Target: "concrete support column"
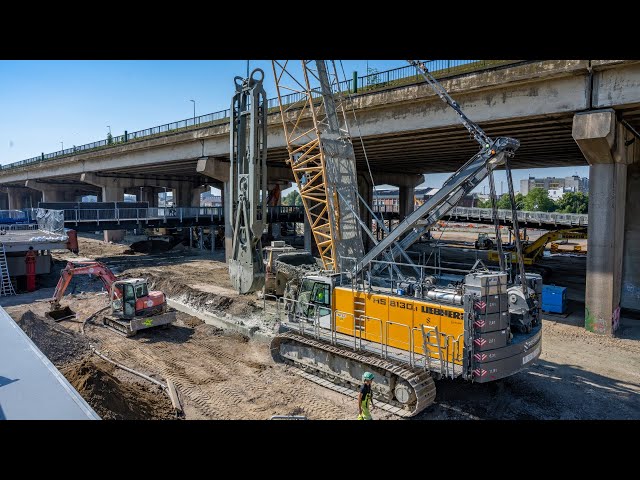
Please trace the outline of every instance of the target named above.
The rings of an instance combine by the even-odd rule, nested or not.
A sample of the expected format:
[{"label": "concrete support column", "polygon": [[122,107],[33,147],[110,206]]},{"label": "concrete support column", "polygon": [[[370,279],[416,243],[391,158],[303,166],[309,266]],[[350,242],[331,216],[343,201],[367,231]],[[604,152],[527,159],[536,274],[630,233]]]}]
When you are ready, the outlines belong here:
[{"label": "concrete support column", "polygon": [[24,189],[22,189],[7,187],[8,195],[8,205],[10,210],[20,210],[25,208],[25,193]]},{"label": "concrete support column", "polygon": [[414,210],[415,187],[424,182],[424,176],[420,174],[386,173],[378,173],[374,175],[374,180],[377,185],[387,184],[399,187],[399,221],[401,221]]},{"label": "concrete support column", "polygon": [[228,263],[232,253],[232,245],[231,216],[231,209],[229,197],[230,189],[229,185],[230,175],[228,162],[224,162],[218,159],[205,157],[198,160],[196,171],[200,173],[216,180],[222,182],[221,192],[224,211],[225,225],[225,258]]},{"label": "concrete support column", "polygon": [[0,192],[0,209],[4,210],[9,209],[9,205],[8,196],[5,192]]},{"label": "concrete support column", "polygon": [[223,208],[225,223],[225,258],[227,262],[231,259],[233,244],[233,237],[232,228],[230,190],[230,182],[226,180],[223,184],[222,193]]},{"label": "concrete support column", "polygon": [[625,145],[626,134],[624,125],[617,123],[614,110],[609,109],[575,114],[573,122],[573,136],[590,166],[588,245],[585,303],[585,328],[596,333],[612,335],[619,325],[620,305],[622,281],[623,257],[624,253],[625,213],[627,193],[627,164],[633,160],[633,145]]},{"label": "concrete support column", "polygon": [[[102,197],[104,202],[120,202],[124,201],[124,188],[116,186],[102,186]],[[104,230],[104,241],[107,242],[111,241],[114,242],[123,240],[126,232],[125,230]]]},{"label": "concrete support column", "polygon": [[157,208],[159,204],[159,191],[154,187],[146,187],[146,190],[148,190],[147,197],[146,195],[146,200],[149,204],[149,207],[153,208]]},{"label": "concrete support column", "polygon": [[201,194],[210,191],[210,188],[207,186],[198,186],[200,187],[193,188],[191,191],[191,199],[190,206],[195,207],[200,207],[201,205]]},{"label": "concrete support column", "polygon": [[[79,191],[78,186],[73,184],[53,184],[42,182],[38,182],[34,180],[26,180],[25,185],[30,191],[37,192],[41,197],[40,201],[45,202],[75,202]],[[32,206],[37,207],[36,202]]]},{"label": "concrete support column", "polygon": [[625,211],[626,215],[624,231],[624,247],[621,294],[620,304],[622,308],[640,311],[640,204],[640,151],[639,139],[634,142],[635,150],[634,163],[627,167],[627,194]]},{"label": "concrete support column", "polygon": [[399,186],[399,220],[401,221],[408,215],[413,212],[414,208],[415,196],[415,186]]},{"label": "concrete support column", "polygon": [[304,236],[304,249],[313,254],[315,250],[312,248],[316,245],[312,242],[313,236],[311,228],[310,223],[305,212],[304,217],[304,226],[303,230]]},{"label": "concrete support column", "polygon": [[28,208],[37,208],[41,197],[41,192],[30,188],[16,187],[5,187],[7,194],[7,205],[8,209],[16,210],[20,210]]},{"label": "concrete support column", "polygon": [[[373,186],[370,178],[368,174],[358,175],[358,192],[360,195],[366,202],[371,209],[373,209]],[[372,216],[367,207],[360,202],[360,208],[359,215],[362,221],[366,224],[369,229],[373,231],[374,228],[372,223],[373,221]],[[367,251],[371,249],[373,245],[371,238],[366,234],[362,235],[365,251]]]},{"label": "concrete support column", "polygon": [[[124,201],[124,194],[125,186],[130,187],[130,183],[117,178],[103,177],[98,177],[97,175],[89,173],[82,173],[80,180],[86,183],[97,186],[101,188],[101,202],[120,202]],[[125,230],[104,230],[104,242],[115,241],[121,241],[125,235]]]},{"label": "concrete support column", "polygon": [[[267,186],[268,192],[267,203],[267,207],[276,206],[282,206],[282,197],[281,192],[290,186],[290,182],[276,182],[274,183],[268,183]],[[268,224],[268,230],[271,235],[277,240],[281,238],[281,223],[277,222]]]},{"label": "concrete support column", "polygon": [[180,207],[190,207],[192,198],[191,191],[191,187],[182,185],[173,189],[173,195],[175,203],[175,206]]}]

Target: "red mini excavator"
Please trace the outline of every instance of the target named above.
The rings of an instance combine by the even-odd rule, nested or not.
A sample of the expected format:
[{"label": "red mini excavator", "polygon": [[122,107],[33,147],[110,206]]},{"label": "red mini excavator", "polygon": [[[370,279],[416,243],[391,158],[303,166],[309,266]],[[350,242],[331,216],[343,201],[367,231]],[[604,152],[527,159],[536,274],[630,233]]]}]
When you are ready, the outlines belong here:
[{"label": "red mini excavator", "polygon": [[103,316],[103,324],[108,327],[126,336],[132,336],[140,330],[161,325],[168,325],[174,322],[176,318],[175,310],[167,308],[166,295],[160,291],[148,291],[147,279],[137,278],[118,280],[108,267],[103,263],[95,261],[69,261],[67,265],[61,272],[60,278],[51,301],[51,308],[47,315],[57,321],[73,316],[74,312],[68,307],[61,307],[60,301],[74,275],[83,274],[94,275],[101,279],[109,294],[111,313]]}]

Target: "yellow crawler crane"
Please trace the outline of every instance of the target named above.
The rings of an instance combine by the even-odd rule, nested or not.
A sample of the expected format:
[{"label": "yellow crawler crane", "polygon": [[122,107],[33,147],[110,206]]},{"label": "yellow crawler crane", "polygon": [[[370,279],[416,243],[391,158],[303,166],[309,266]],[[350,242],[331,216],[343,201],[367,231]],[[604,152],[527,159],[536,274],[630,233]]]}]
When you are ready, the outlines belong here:
[{"label": "yellow crawler crane", "polygon": [[[274,61],[274,71],[291,164],[326,271],[305,275],[296,291],[279,304],[280,330],[271,342],[271,353],[275,361],[294,365],[305,378],[342,393],[355,396],[363,373],[368,370],[376,375],[373,385],[378,407],[404,417],[414,416],[434,402],[436,391],[434,379],[460,377],[469,381],[488,382],[514,374],[531,364],[541,353],[540,302],[542,283],[539,275],[525,273],[521,263],[516,285],[507,285],[507,273],[475,267],[455,284],[442,283],[443,277],[427,272],[430,267],[398,262],[407,247],[419,239],[423,232],[449,212],[465,194],[471,191],[500,164],[509,169],[508,159],[520,145],[517,140],[505,137],[490,139],[479,127],[469,120],[421,62],[412,62],[440,97],[455,110],[464,125],[481,145],[481,150],[448,179],[437,193],[407,217],[381,241],[377,242],[357,216],[359,204],[335,186],[325,155],[309,149],[336,140],[336,107],[334,96],[340,99],[339,90],[323,88],[330,84],[325,61],[316,61],[315,73],[322,88],[318,89],[309,82],[311,61],[302,60],[305,82],[297,82],[300,99],[285,103],[280,93],[282,78],[295,78],[283,61]],[[357,237],[342,221],[350,213],[373,241],[374,247],[366,254],[347,242]],[[335,168],[352,161],[352,150],[342,158],[332,156]],[[300,158],[314,159],[312,166],[300,167]],[[340,141],[349,143],[348,129],[342,128]],[[324,125],[334,124],[328,130],[316,118],[326,118]],[[315,183],[311,190],[306,186],[311,179]],[[302,180],[309,172],[314,176]]]}]

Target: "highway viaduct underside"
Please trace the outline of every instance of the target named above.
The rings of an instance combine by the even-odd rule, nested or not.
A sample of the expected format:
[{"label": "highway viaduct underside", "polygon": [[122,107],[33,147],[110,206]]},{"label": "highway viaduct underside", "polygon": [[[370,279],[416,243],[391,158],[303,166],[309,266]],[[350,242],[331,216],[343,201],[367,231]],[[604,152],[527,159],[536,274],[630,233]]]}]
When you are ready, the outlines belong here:
[{"label": "highway viaduct underside", "polygon": [[[503,135],[517,138],[522,144],[513,161],[513,168],[530,168],[590,165],[589,251],[586,299],[587,328],[604,334],[614,331],[620,307],[640,310],[640,272],[636,267],[640,260],[640,227],[634,220],[638,218],[640,182],[635,132],[640,131],[640,61],[548,60],[516,63],[441,80],[442,84],[458,102],[465,113],[493,137]],[[80,194],[97,193],[103,201],[121,201],[125,192],[136,194],[156,207],[157,193],[171,189],[179,206],[195,206],[206,184],[222,188],[228,180],[229,130],[225,119],[211,124],[184,131],[137,140],[107,148],[26,165],[4,166],[0,172],[0,183],[4,188],[9,209],[33,206],[41,199],[49,201],[74,201]],[[411,211],[414,187],[422,181],[422,173],[450,172],[458,168],[478,150],[454,114],[424,83],[412,83],[358,94],[350,102],[358,120],[352,126],[354,144],[359,172],[359,188],[365,199],[372,200],[372,186],[367,167],[371,167],[374,183],[400,186],[400,217]],[[273,112],[268,119],[269,188],[289,186],[292,176],[285,162],[287,156],[279,112]]]}]

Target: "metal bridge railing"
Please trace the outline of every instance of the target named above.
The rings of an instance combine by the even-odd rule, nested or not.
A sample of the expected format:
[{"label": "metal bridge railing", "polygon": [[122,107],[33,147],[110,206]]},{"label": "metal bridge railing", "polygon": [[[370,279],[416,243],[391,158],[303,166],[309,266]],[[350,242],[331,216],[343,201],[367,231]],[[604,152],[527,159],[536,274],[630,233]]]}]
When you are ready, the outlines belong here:
[{"label": "metal bridge railing", "polygon": [[[212,126],[229,119],[230,110],[226,109],[215,112],[149,128],[133,132],[126,132],[118,136],[110,136],[105,139],[65,149],[0,166],[0,171],[9,170],[64,157],[92,151],[120,146],[128,142],[164,135],[180,133],[187,130]],[[374,72],[362,76],[354,75],[353,79],[345,80],[333,86],[334,92],[353,93],[363,93],[390,87],[414,83],[425,82],[413,66],[405,66],[380,72]],[[424,62],[436,78],[446,76],[462,74],[520,62],[512,60],[432,60]],[[302,93],[293,93],[282,97],[283,103],[287,105],[294,104],[305,99],[306,95]],[[278,97],[267,100],[268,109],[278,109]],[[313,92],[311,97],[320,98],[320,93]]]},{"label": "metal bridge railing", "polygon": [[[545,212],[525,211],[519,210],[517,214],[519,221],[530,223],[568,225],[573,226],[588,226],[588,214],[578,214],[551,212]],[[468,220],[477,219],[492,219],[492,209],[469,207],[456,207],[449,212],[449,217],[463,217]],[[499,209],[496,216],[503,221],[511,221],[511,210]]]}]

